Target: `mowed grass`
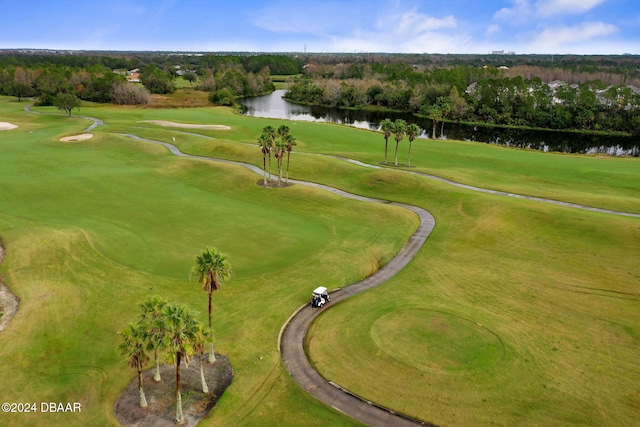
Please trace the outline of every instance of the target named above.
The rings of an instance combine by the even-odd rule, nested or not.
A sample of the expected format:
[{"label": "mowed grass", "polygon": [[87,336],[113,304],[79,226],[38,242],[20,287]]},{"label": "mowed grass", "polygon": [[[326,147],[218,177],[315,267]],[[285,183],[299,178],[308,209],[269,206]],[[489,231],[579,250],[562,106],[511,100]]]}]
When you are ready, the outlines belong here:
[{"label": "mowed grass", "polygon": [[[159,110],[84,108],[82,113],[102,117],[107,123],[89,143],[61,144],[57,134],[78,132],[89,123],[83,120],[23,114],[18,103],[0,103],[3,120],[22,125],[11,133],[1,159],[0,232],[10,249],[2,269],[10,285],[22,298],[22,309],[9,330],[0,334],[0,344],[11,356],[1,375],[13,374],[24,397],[41,400],[85,396],[91,415],[61,417],[68,425],[114,423],[110,410],[116,395],[134,375],[117,356],[115,332],[136,312],[135,304],[151,292],[188,302],[206,316],[206,297],[187,276],[193,258],[202,245],[213,244],[230,255],[237,275],[214,299],[217,350],[231,356],[237,378],[204,425],[348,425],[352,422],[307,396],[285,373],[274,345],[283,320],[308,297],[309,289],[321,283],[336,288],[371,273],[400,247],[415,225],[415,218],[399,210],[381,210],[296,186],[275,192],[254,186],[260,176],[232,167],[174,158],[164,148],[127,139],[116,133],[132,133],[177,144],[183,151],[263,164],[254,142],[263,125],[281,122],[240,117],[225,109]],[[637,357],[640,348],[639,289],[640,221],[467,191],[395,170],[372,170],[319,154],[327,153],[377,163],[382,159],[382,135],[331,125],[286,122],[300,141],[292,157],[291,177],[327,183],[359,194],[420,205],[434,214],[438,225],[417,258],[390,282],[327,311],[312,329],[308,353],[324,376],[378,403],[441,425],[634,425],[640,405]],[[615,209],[638,208],[637,159],[607,159],[541,154],[560,159],[546,185],[570,201],[591,200]],[[471,178],[493,173],[486,183],[513,186],[526,193],[545,176],[535,165],[538,153],[446,141],[447,155],[436,156],[436,141],[425,141],[424,154],[412,156],[413,170],[431,171],[434,160],[457,162]],[[140,121],[157,120],[231,125],[231,131],[189,131],[205,137]],[[576,177],[582,165],[611,160],[601,173]],[[274,213],[293,223],[290,230],[268,221]],[[262,225],[275,227],[271,237],[251,238]],[[50,417],[15,418],[16,421],[45,425]],[[75,204],[66,187],[90,202]],[[3,390],[2,397],[8,401],[13,390]],[[178,245],[163,241],[166,232]],[[297,249],[280,258],[290,245]]]},{"label": "mowed grass", "polygon": [[640,251],[640,225],[638,220],[621,219],[563,209],[473,199],[460,201],[456,209],[434,210],[439,221],[434,235],[427,241],[427,249],[398,276],[374,292],[362,294],[323,314],[310,333],[307,352],[323,377],[389,408],[441,425],[487,425],[616,426],[637,424],[640,401],[638,354],[640,347],[640,267],[633,260]]},{"label": "mowed grass", "polygon": [[[497,190],[564,201],[601,208],[640,213],[640,169],[637,158],[573,155],[514,149],[474,142],[417,139],[412,143],[411,167],[407,167],[408,143],[406,138],[400,142],[398,161],[400,169],[431,174],[465,184]],[[254,145],[263,127],[267,125],[278,126],[286,123],[298,140],[293,155],[304,153],[336,155],[351,158],[377,166],[384,160],[384,139],[381,133],[356,129],[338,125],[303,122],[289,122],[270,119],[248,118],[235,114],[231,109],[217,108],[202,108],[169,110],[153,109],[127,110],[99,107],[87,108],[83,112],[105,119],[115,131],[122,122],[126,127],[138,120],[168,120],[191,123],[225,124],[232,127],[232,131],[216,131],[194,130],[193,133],[209,136],[217,139],[217,154],[234,159],[261,163],[261,159],[256,160],[255,149],[239,153],[237,144],[226,145],[230,142],[242,142]],[[174,133],[157,125],[139,123],[136,125],[150,129],[141,132],[171,143],[171,136],[175,136],[179,146],[205,153],[213,147],[202,140],[184,134],[184,129],[173,129]],[[302,175],[314,180],[326,180],[327,175],[321,167],[318,175],[311,175],[306,163],[297,160],[291,163],[291,174]],[[391,165],[394,161],[395,140],[389,139],[388,160]],[[340,179],[338,172],[332,179]]]},{"label": "mowed grass", "polygon": [[[199,310],[203,322],[206,318],[206,295],[189,275],[196,255],[209,244],[229,255],[235,274],[222,291],[216,293],[214,317],[217,351],[229,355],[237,377],[219,405],[227,424],[274,423],[277,418],[287,424],[352,424],[342,416],[299,392],[280,364],[276,346],[278,331],[291,312],[307,301],[310,290],[321,284],[335,289],[371,274],[381,261],[394,256],[417,225],[417,216],[402,209],[383,205],[368,206],[320,191],[298,186],[282,189],[264,189],[256,185],[260,176],[243,168],[176,158],[163,148],[147,143],[134,143],[121,136],[98,131],[91,141],[70,144],[57,141],[61,135],[78,132],[86,125],[83,120],[20,113],[19,105],[4,101],[3,118],[21,127],[2,135],[0,164],[0,230],[8,251],[2,267],[6,283],[21,299],[21,306],[9,329],[0,334],[3,359],[0,374],[12,387],[2,387],[2,401],[80,401],[84,408],[82,414],[57,414],[55,422],[67,425],[116,425],[112,410],[116,397],[135,374],[117,353],[118,331],[137,318],[137,304],[147,296],[156,294]],[[51,414],[1,415],[15,425],[51,425]],[[274,407],[265,416],[262,407]]]}]

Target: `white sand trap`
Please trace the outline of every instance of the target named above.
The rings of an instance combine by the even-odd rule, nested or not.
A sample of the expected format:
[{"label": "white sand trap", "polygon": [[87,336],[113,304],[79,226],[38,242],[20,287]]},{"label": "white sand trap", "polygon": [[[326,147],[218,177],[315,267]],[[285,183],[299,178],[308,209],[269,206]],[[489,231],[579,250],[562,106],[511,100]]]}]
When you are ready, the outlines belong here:
[{"label": "white sand trap", "polygon": [[17,128],[18,126],[11,123],[5,122],[0,122],[0,130],[9,130]]},{"label": "white sand trap", "polygon": [[82,141],[87,140],[93,137],[93,134],[89,133],[82,133],[84,134],[80,134],[61,138],[60,141],[67,142],[71,142]]},{"label": "white sand trap", "polygon": [[156,124],[167,127],[189,128],[194,129],[202,129],[223,130],[230,130],[231,128],[225,125],[214,125],[194,124],[178,123],[169,121],[151,120],[146,121],[142,121],[149,123]]}]

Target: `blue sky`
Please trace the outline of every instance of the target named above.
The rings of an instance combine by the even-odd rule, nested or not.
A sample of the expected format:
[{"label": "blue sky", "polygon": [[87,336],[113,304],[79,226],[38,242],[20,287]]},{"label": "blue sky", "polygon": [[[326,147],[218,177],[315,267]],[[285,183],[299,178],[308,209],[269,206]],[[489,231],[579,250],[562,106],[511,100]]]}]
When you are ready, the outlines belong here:
[{"label": "blue sky", "polygon": [[350,0],[281,0],[267,1],[243,0],[0,0],[0,48],[30,48],[100,50],[252,51],[273,52],[330,52],[461,53],[486,53],[499,50],[543,54],[640,54],[640,5],[638,0]]}]

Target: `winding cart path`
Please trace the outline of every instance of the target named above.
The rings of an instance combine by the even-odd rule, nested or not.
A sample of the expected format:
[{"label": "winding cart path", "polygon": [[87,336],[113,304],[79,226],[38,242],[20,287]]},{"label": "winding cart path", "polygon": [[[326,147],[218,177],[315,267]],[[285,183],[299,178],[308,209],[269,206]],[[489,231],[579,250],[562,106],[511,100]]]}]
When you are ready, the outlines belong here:
[{"label": "winding cart path", "polygon": [[[359,397],[337,385],[326,381],[314,370],[306,356],[304,349],[305,336],[310,326],[321,312],[354,295],[384,283],[405,267],[414,257],[435,227],[435,221],[432,215],[422,208],[392,202],[388,204],[410,209],[419,215],[421,222],[419,227],[395,258],[372,276],[331,293],[331,303],[322,309],[313,310],[308,303],[298,309],[283,327],[278,344],[285,367],[292,377],[304,390],[326,404],[370,426],[408,426],[425,425],[434,426],[432,424],[402,415]],[[365,201],[376,203],[385,203],[376,199],[365,199]],[[342,193],[346,197],[353,198],[349,193]]]},{"label": "winding cart path", "polygon": [[[428,422],[416,419],[398,413],[354,394],[334,383],[326,381],[311,365],[304,352],[304,341],[308,329],[321,312],[354,295],[382,284],[394,276],[412,260],[435,227],[435,220],[431,214],[420,207],[361,196],[320,184],[296,180],[288,180],[292,183],[319,188],[350,199],[373,203],[383,203],[406,208],[416,213],[420,219],[419,227],[395,258],[372,276],[331,293],[331,303],[322,309],[313,310],[307,302],[302,306],[287,320],[280,333],[278,345],[284,365],[291,376],[305,391],[324,403],[345,414],[367,425],[375,427],[398,426],[436,426]],[[453,185],[470,190],[549,203],[598,212],[640,218],[640,214],[609,210],[530,196],[526,196],[475,187],[458,183],[434,176],[417,172],[405,171],[441,181]],[[262,175],[264,171],[257,166],[241,162],[187,154],[183,153],[172,144],[140,137],[132,134],[121,134],[132,139],[154,143],[164,146],[177,156],[232,164],[244,167]],[[374,165],[360,164],[367,167],[382,168]],[[361,163],[350,159],[342,159],[357,164]]]},{"label": "winding cart path", "polygon": [[[360,196],[321,184],[289,179],[291,183],[319,188],[350,199],[367,202],[388,204],[408,209],[416,213],[420,219],[420,225],[395,258],[372,276],[331,293],[331,303],[322,310],[312,310],[307,302],[295,312],[284,325],[279,337],[278,346],[285,367],[292,377],[304,390],[324,403],[345,414],[370,426],[410,426],[423,425],[434,426],[432,424],[401,415],[374,403],[361,398],[333,383],[328,382],[315,371],[306,357],[304,350],[304,339],[309,326],[322,311],[351,296],[382,284],[394,276],[412,260],[435,227],[435,221],[432,215],[424,209],[414,206]],[[141,137],[131,134],[120,134],[132,139],[161,145],[169,149],[171,153],[177,156],[195,159],[212,161],[242,166],[262,175],[264,171],[257,166],[245,163],[183,153],[173,144]]]},{"label": "winding cart path", "polygon": [[[323,309],[312,310],[307,302],[295,312],[283,326],[278,339],[278,346],[285,367],[292,377],[304,390],[324,403],[357,420],[370,426],[414,426],[419,425],[434,426],[434,424],[402,415],[360,397],[334,383],[328,382],[314,370],[306,356],[304,349],[305,336],[310,326],[322,311],[356,294],[380,285],[394,276],[412,260],[435,227],[435,220],[430,213],[419,207],[356,195],[325,185],[296,180],[288,180],[292,183],[319,188],[350,199],[373,203],[383,203],[406,208],[416,213],[420,219],[419,227],[394,259],[370,277],[331,293],[331,303]],[[424,173],[409,171],[402,171],[423,176],[465,189],[498,195],[525,199],[610,214],[640,218],[640,214],[598,208],[532,196],[528,196],[481,188],[459,183]],[[120,134],[132,139],[161,145],[177,156],[194,159],[212,161],[245,167],[261,175],[264,171],[257,166],[241,162],[183,153],[173,144],[141,137],[131,134]],[[94,121],[87,131],[105,124],[99,119],[83,116],[73,116]],[[351,159],[341,158],[343,160],[366,167],[380,169],[384,167],[359,162]],[[30,105],[23,109],[30,113]]]}]

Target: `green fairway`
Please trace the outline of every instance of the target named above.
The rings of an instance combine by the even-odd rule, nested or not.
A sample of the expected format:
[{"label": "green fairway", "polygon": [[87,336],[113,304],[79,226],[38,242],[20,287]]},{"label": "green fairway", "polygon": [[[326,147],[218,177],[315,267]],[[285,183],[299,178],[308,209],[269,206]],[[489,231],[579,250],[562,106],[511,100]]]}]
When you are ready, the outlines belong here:
[{"label": "green fairway", "polygon": [[[519,194],[541,197],[608,209],[640,213],[640,169],[637,158],[571,155],[515,149],[473,142],[418,139],[412,143],[411,160],[412,167],[406,167],[408,142],[405,138],[399,145],[399,164],[401,169],[432,174],[465,184]],[[168,129],[146,123],[136,124],[148,128],[137,133],[171,142],[171,136],[175,136],[179,146],[190,152],[205,154],[216,148],[216,155],[259,164],[253,148],[244,149],[228,142],[242,142],[254,144],[263,126],[281,123],[277,120],[249,118],[234,114],[228,109],[203,108],[170,110],[128,110],[99,107],[84,109],[84,113],[102,118],[110,124],[110,131],[120,130],[119,123],[129,127],[133,121],[152,120],[166,120],[191,123],[225,124],[232,127],[232,131],[213,131],[193,130],[197,133],[217,138],[215,142],[209,141],[176,132],[171,134]],[[384,159],[384,139],[381,133],[361,130],[338,125],[303,122],[290,122],[290,126],[298,141],[296,153],[312,153],[342,156],[378,166]],[[313,159],[308,163],[298,159],[291,164],[291,173],[316,181],[326,181],[327,177],[325,160]],[[395,142],[392,137],[389,142],[389,164],[393,163]],[[351,174],[351,168],[340,165],[334,175]]]},{"label": "green fairway", "polygon": [[[370,275],[398,252],[418,225],[415,214],[386,204],[364,204],[300,185],[270,190],[256,185],[262,176],[238,166],[174,157],[166,148],[120,135],[129,134],[173,143],[186,153],[237,160],[262,166],[262,156],[255,142],[263,127],[280,121],[242,117],[228,109],[206,108],[162,110],[83,106],[80,113],[103,119],[108,126],[95,128],[92,140],[64,144],[58,138],[83,132],[90,120],[26,113],[14,98],[0,98],[0,119],[20,127],[0,133],[0,234],[8,249],[0,270],[6,283],[20,298],[20,309],[7,330],[0,332],[2,391],[2,402],[82,402],[82,414],[0,414],[0,425],[118,425],[111,410],[118,395],[135,375],[117,351],[118,331],[135,318],[138,303],[153,294],[186,304],[207,318],[206,295],[189,275],[197,254],[208,245],[228,254],[235,274],[214,297],[213,319],[216,350],[227,355],[234,367],[235,380],[203,425],[358,425],[304,393],[282,368],[276,341],[282,324],[320,284],[334,290]],[[377,170],[348,163],[327,154],[378,164],[384,157],[382,134],[332,125],[287,122],[298,141],[291,158],[291,178],[328,184],[356,194],[421,206],[436,216],[436,229],[414,261],[390,282],[336,306],[322,315],[310,332],[307,350],[323,376],[367,398],[396,410],[442,425],[634,425],[640,405],[638,354],[640,347],[640,264],[640,220],[473,192],[397,170]],[[430,173],[469,184],[612,209],[640,212],[640,168],[638,160],[534,153],[458,141],[414,141],[411,170]],[[155,125],[145,120],[228,125],[230,130],[180,129]],[[59,113],[47,106],[33,111]]]},{"label": "green fairway", "polygon": [[427,243],[428,249],[403,272],[376,291],[363,294],[323,314],[312,330],[308,350],[312,361],[325,378],[370,399],[398,411],[441,425],[633,425],[637,419],[640,369],[636,362],[640,341],[638,313],[640,308],[640,269],[634,259],[640,251],[640,228],[637,220],[606,218],[601,215],[504,203],[498,204],[476,200],[461,202],[457,211],[447,209],[435,217],[443,219]]}]

